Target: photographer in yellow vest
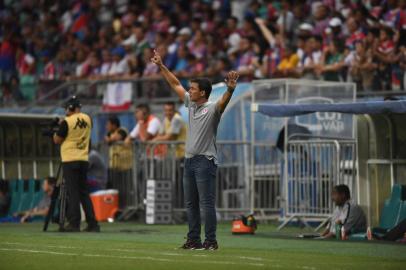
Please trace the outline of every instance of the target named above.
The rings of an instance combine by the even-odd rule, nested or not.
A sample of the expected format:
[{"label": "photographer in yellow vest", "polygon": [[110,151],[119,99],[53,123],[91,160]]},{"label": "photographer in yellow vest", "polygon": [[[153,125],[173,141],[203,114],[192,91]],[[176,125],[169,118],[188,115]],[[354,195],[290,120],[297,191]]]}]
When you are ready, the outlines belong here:
[{"label": "photographer in yellow vest", "polygon": [[95,218],[93,206],[89,196],[88,188],[86,182],[87,176],[90,141],[92,123],[91,119],[88,115],[81,112],[81,104],[77,98],[74,96],[67,101],[65,105],[66,118],[60,124],[58,131],[53,136],[54,144],[61,144],[61,155],[63,175],[66,184],[67,192],[67,215],[68,225],[64,227],[63,232],[79,232],[81,219],[80,208],[80,204],[82,204],[88,225],[84,231],[93,232],[99,232],[100,228]]}]

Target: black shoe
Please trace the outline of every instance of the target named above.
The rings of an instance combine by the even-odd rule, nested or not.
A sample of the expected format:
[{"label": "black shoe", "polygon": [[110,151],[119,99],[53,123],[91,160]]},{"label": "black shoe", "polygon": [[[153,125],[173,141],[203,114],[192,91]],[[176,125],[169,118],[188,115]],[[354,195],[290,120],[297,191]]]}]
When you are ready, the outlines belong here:
[{"label": "black shoe", "polygon": [[203,249],[208,250],[217,250],[218,248],[218,244],[216,240],[212,241],[205,240],[202,246],[203,246]]},{"label": "black shoe", "polygon": [[84,232],[100,232],[100,227],[99,225],[95,225],[91,226],[88,225],[83,231]]},{"label": "black shoe", "polygon": [[185,243],[180,247],[180,249],[191,250],[196,250],[203,249],[203,246],[199,240],[195,240],[187,239]]},{"label": "black shoe", "polygon": [[68,225],[65,227],[61,227],[59,228],[59,232],[80,232],[80,227],[72,226],[73,225]]}]

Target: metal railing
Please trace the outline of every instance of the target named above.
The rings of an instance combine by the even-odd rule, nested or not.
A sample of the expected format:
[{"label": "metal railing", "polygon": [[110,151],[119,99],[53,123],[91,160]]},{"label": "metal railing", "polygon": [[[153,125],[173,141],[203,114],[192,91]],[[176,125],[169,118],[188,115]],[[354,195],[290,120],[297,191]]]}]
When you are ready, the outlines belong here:
[{"label": "metal railing", "polygon": [[[183,174],[184,166],[183,150],[184,142],[151,142],[141,143],[137,142],[131,146],[121,144],[109,146],[103,145],[102,151],[108,160],[111,187],[119,190],[121,203],[120,204],[124,211],[131,209],[143,209],[146,189],[146,183],[148,179],[171,181],[173,189],[172,194],[172,205],[174,220],[180,220],[184,215]],[[217,185],[216,208],[222,219],[228,220],[239,215],[248,213],[251,209],[250,197],[254,196],[254,207],[256,211],[279,211],[280,182],[279,174],[275,172],[275,166],[271,164],[257,164],[255,168],[250,165],[249,150],[250,144],[246,142],[230,141],[217,141],[218,155]],[[257,149],[256,158],[265,161],[269,160],[269,151],[273,148],[268,145],[264,145]],[[254,172],[255,190],[253,195],[250,193],[251,168]],[[126,159],[131,156],[131,165]],[[114,163],[110,159],[115,159]],[[129,196],[133,199],[128,200]]]},{"label": "metal railing", "polygon": [[324,140],[297,140],[288,142],[287,149],[287,158],[285,161],[283,183],[284,187],[285,211],[284,216],[288,219],[279,227],[281,228],[294,218],[300,219],[306,223],[304,219],[321,219],[329,217],[333,210],[333,203],[331,199],[331,191],[334,185],[345,184],[349,186],[356,199],[357,190],[356,173],[356,145],[355,141]]},{"label": "metal railing", "polygon": [[[41,81],[37,81],[34,88],[36,89],[34,99],[30,102],[20,100],[19,105],[23,107],[21,112],[27,112],[34,108],[40,106],[49,106],[51,111],[62,103],[68,98],[73,95],[79,95],[84,104],[91,104],[100,105],[105,90],[108,84],[121,83],[130,83],[133,94],[133,100],[140,102],[147,102],[154,98],[154,103],[162,103],[169,100],[172,101],[177,99],[163,78],[150,78],[146,77],[140,78],[123,77],[114,79],[110,78],[96,79],[53,80]],[[383,91],[357,91],[357,97],[392,96],[401,96],[406,94],[406,92],[401,90],[395,90]],[[185,82],[191,78],[185,77],[180,79]],[[212,80],[214,83],[219,81]]]}]

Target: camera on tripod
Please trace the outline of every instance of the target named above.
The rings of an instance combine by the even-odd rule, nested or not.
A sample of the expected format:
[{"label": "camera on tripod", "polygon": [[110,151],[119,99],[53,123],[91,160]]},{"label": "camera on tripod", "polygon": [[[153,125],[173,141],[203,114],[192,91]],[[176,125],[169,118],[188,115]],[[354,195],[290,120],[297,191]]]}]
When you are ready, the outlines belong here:
[{"label": "camera on tripod", "polygon": [[51,137],[52,138],[55,132],[56,133],[58,131],[60,122],[60,118],[59,117],[55,117],[54,119],[41,123],[40,122],[40,127],[42,136],[49,137]]}]

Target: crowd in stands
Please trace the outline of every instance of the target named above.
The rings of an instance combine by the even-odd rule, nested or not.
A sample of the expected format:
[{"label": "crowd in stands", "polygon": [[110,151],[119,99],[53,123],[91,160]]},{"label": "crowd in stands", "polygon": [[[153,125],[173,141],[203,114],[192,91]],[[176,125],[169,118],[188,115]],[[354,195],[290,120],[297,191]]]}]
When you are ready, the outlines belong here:
[{"label": "crowd in stands", "polygon": [[2,0],[0,4],[0,67],[1,85],[0,98],[4,104],[12,100],[31,99],[35,91],[26,87],[36,82],[43,82],[78,79],[159,78],[159,68],[150,62],[154,49],[160,53],[165,63],[176,75],[181,77],[206,76],[215,81],[222,81],[226,72],[232,69],[239,70],[241,81],[249,81],[256,78],[277,78],[286,77],[356,82],[359,90],[377,90],[404,89],[406,58],[405,40],[406,36],[406,0],[305,0],[301,1],[283,0],[179,0],[175,1],[163,0],[134,1],[128,0],[67,0],[63,1],[51,0],[36,1],[32,0],[10,1]]}]

